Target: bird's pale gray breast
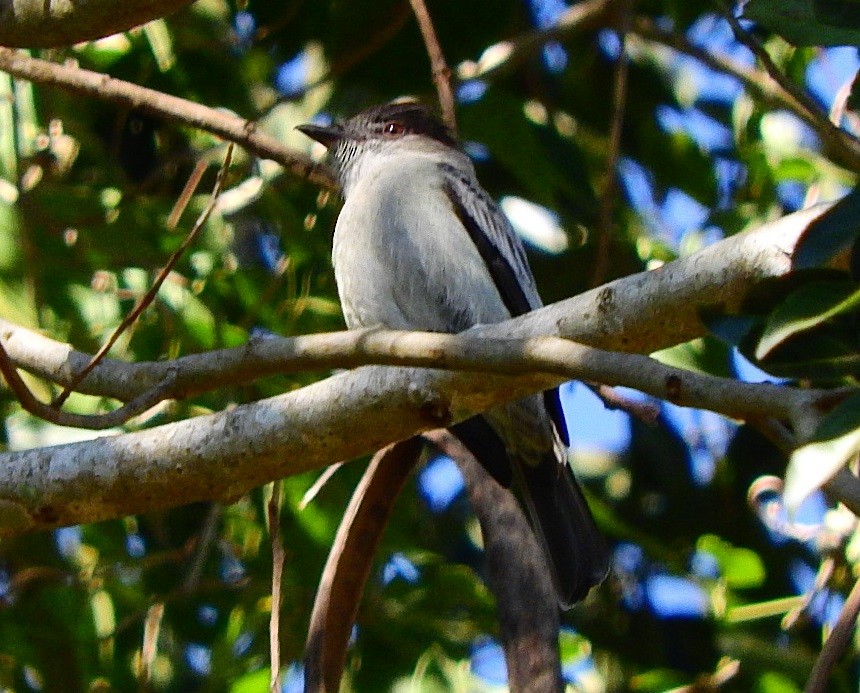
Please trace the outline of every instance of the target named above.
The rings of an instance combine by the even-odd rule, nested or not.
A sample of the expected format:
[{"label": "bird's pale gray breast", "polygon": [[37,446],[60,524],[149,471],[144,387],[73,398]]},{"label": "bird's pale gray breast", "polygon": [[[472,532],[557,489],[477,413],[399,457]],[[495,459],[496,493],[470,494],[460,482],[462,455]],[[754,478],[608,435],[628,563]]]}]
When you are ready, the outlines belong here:
[{"label": "bird's pale gray breast", "polygon": [[337,221],[333,250],[335,274],[347,324],[351,327],[380,325],[394,329],[421,329],[435,331],[456,332],[476,324],[502,321],[510,316],[478,252],[454,211],[444,189],[445,179],[435,162],[417,157],[403,159],[396,168],[381,161],[380,166],[367,168],[361,180],[353,186]]}]

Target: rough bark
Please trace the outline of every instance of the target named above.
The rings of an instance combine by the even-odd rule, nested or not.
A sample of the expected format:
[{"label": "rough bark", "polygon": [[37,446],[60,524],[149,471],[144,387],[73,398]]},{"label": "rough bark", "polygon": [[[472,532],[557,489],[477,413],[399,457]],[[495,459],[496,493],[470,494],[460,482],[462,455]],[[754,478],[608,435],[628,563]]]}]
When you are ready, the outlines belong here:
[{"label": "rough bark", "polygon": [[103,0],[0,0],[0,45],[23,48],[43,48],[65,46],[127,30],[157,18],[171,14],[189,4],[190,0]]}]

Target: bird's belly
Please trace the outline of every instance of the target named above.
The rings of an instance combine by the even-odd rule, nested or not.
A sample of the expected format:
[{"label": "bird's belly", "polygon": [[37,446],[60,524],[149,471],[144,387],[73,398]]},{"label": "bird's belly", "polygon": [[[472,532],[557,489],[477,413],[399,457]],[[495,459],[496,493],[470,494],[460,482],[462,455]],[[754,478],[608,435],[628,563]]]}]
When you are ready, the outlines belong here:
[{"label": "bird's belly", "polygon": [[333,265],[347,327],[383,326],[392,329],[415,329],[456,333],[475,324],[503,321],[510,316],[480,255],[463,227],[449,208],[429,201],[420,217],[425,223],[419,227],[416,217],[396,208],[396,200],[373,210],[355,209],[346,203],[337,222],[333,248]]}]

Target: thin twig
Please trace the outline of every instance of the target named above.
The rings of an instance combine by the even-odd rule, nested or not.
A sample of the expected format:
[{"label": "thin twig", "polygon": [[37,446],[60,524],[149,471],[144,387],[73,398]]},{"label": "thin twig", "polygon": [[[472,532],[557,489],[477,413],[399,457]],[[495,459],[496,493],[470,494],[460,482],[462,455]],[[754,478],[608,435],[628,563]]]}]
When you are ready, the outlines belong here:
[{"label": "thin twig", "polygon": [[[746,383],[723,377],[711,376],[666,365],[647,356],[602,350],[557,337],[535,337],[519,339],[482,336],[499,328],[485,325],[480,330],[454,335],[369,329],[287,338],[272,337],[254,340],[241,347],[185,356],[163,364],[148,364],[154,368],[175,369],[175,386],[164,385],[163,395],[182,399],[221,387],[271,375],[334,368],[346,368],[368,365],[406,366],[513,376],[525,375],[550,376],[632,388],[679,405],[703,408],[744,420],[774,416],[799,424],[799,417],[817,415],[806,408],[819,401],[829,409],[850,394],[851,390],[804,390],[767,383]],[[114,382],[121,378],[129,396],[134,390],[136,379],[131,377],[143,364],[110,363]],[[123,397],[122,392],[110,391],[109,396]]]},{"label": "thin twig", "polygon": [[781,69],[777,66],[763,45],[751,34],[744,29],[730,7],[720,0],[716,1],[723,15],[729,24],[736,39],[750,50],[758,59],[770,77],[776,82],[800,104],[812,114],[820,113],[820,109],[816,103],[812,101],[808,94],[783,73]]},{"label": "thin twig", "polygon": [[181,589],[190,594],[197,588],[203,573],[203,569],[217,535],[217,531],[223,511],[223,507],[220,503],[212,502],[202,526],[197,535],[197,540],[194,544],[188,567]]},{"label": "thin twig", "polygon": [[390,445],[374,455],[351,499],[342,519],[321,577],[310,621],[305,656],[305,692],[310,693],[333,693],[339,690],[350,633],[357,614],[359,601],[370,573],[372,562],[395,502],[417,461],[422,447],[420,437]]},{"label": "thin twig", "polygon": [[599,397],[607,409],[622,411],[648,425],[655,425],[660,414],[660,405],[650,401],[642,402],[620,394],[615,388],[604,385],[589,385],[590,389]]},{"label": "thin twig", "polygon": [[431,17],[423,0],[409,0],[420,29],[430,60],[433,80],[438,94],[443,120],[446,126],[456,135],[457,129],[453,93],[450,81],[451,71],[447,64],[436,34]]},{"label": "thin twig", "polygon": [[737,40],[751,50],[761,63],[770,77],[782,87],[809,115],[814,123],[814,127],[823,140],[834,142],[852,141],[855,147],[860,145],[860,141],[850,134],[834,125],[827,114],[819,106],[804,90],[790,79],[775,63],[763,45],[754,36],[744,29],[731,9],[721,0],[717,0],[722,13],[728,22]]},{"label": "thin twig", "polygon": [[804,690],[807,693],[822,693],[827,690],[831,674],[840,656],[845,650],[853,637],[860,607],[860,580],[853,587],[844,605],[829,637],[823,647]]},{"label": "thin twig", "polygon": [[282,480],[277,480],[270,483],[271,495],[267,504],[268,522],[272,556],[271,610],[270,617],[270,693],[281,693],[280,651],[279,621],[281,602],[281,590],[285,553],[280,529]]},{"label": "thin twig", "polygon": [[151,687],[152,671],[157,653],[158,640],[164,613],[164,602],[158,602],[151,605],[147,611],[144,623],[144,631],[141,658],[140,691],[148,691]]},{"label": "thin twig", "polygon": [[24,410],[38,417],[61,426],[82,428],[92,430],[105,430],[123,424],[169,397],[176,384],[175,371],[171,371],[163,381],[116,409],[103,414],[89,415],[63,411],[40,401],[32,393],[16,370],[2,342],[0,342],[0,369],[9,387]]},{"label": "thin twig", "polygon": [[475,72],[460,76],[466,78],[479,78],[483,80],[492,80],[509,73],[514,69],[540,51],[548,41],[568,41],[575,36],[609,23],[609,18],[614,0],[583,0],[567,8],[552,26],[544,29],[537,29],[523,33],[512,40],[503,43],[508,48],[504,59],[496,60],[485,66],[478,65]]},{"label": "thin twig", "polygon": [[328,83],[336,81],[345,75],[353,68],[378,51],[402,30],[411,14],[408,5],[399,3],[391,8],[385,24],[378,26],[373,34],[363,35],[360,44],[352,47],[335,61],[323,75],[292,93],[281,96],[263,108],[256,118],[261,119],[282,103],[299,101],[312,91]]},{"label": "thin twig", "polygon": [[303,510],[311,503],[322,488],[344,464],[343,462],[337,462],[327,467],[304,494],[298,505],[299,511]]},{"label": "thin twig", "polygon": [[823,594],[828,584],[832,579],[835,567],[835,561],[833,557],[828,557],[823,560],[819,566],[812,586],[803,594],[803,598],[801,604],[784,615],[781,621],[780,626],[783,630],[788,631],[794,628],[800,620],[802,615],[808,615],[816,597]]},{"label": "thin twig", "polygon": [[[820,119],[780,85],[776,80],[764,71],[750,68],[723,56],[713,54],[689,41],[683,34],[662,29],[651,18],[638,16],[634,20],[630,31],[645,40],[662,45],[694,58],[713,70],[736,78],[753,97],[774,108],[784,108],[800,118],[816,131],[820,131],[822,127]],[[824,126],[834,135],[831,139],[821,135],[825,154],[842,166],[851,170],[860,169],[860,142],[843,131],[830,126]]]},{"label": "thin twig", "polygon": [[230,143],[207,205],[189,232],[158,274],[149,289],[126,316],[112,334],[82,370],[76,374],[73,380],[53,402],[54,407],[59,409],[74,389],[96,366],[104,357],[127,328],[135,322],[147,307],[151,304],[162,285],[186,250],[194,241],[216,206],[218,196],[226,179],[232,158],[234,144]]},{"label": "thin twig", "polygon": [[600,202],[597,246],[591,282],[591,286],[598,286],[605,282],[609,261],[613,227],[613,212],[617,189],[617,163],[619,157],[627,94],[627,82],[629,67],[626,49],[627,38],[632,20],[633,0],[621,0],[619,10],[620,19],[616,28],[619,42],[619,53],[616,66],[610,130],[607,146],[606,179]]},{"label": "thin twig", "polygon": [[166,227],[169,231],[175,229],[178,224],[180,218],[190,200],[209,164],[207,160],[199,159],[196,164],[176,202],[166,222]]},{"label": "thin twig", "polygon": [[691,685],[686,685],[665,691],[665,693],[714,693],[738,674],[741,670],[741,661],[727,657],[723,657],[718,664],[714,673],[700,676],[698,681]]}]

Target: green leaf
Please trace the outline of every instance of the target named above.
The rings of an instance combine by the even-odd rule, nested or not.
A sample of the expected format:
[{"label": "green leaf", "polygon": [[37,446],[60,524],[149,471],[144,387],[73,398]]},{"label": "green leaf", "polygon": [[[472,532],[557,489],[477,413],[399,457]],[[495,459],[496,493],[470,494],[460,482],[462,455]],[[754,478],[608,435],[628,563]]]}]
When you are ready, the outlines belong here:
[{"label": "green leaf", "polygon": [[670,689],[679,689],[687,681],[679,672],[673,669],[665,668],[655,668],[638,674],[635,678],[635,691],[643,693],[661,693]]},{"label": "green leaf", "polygon": [[265,693],[269,691],[270,677],[270,668],[264,668],[245,674],[234,681],[230,688],[230,693]]},{"label": "green leaf", "polygon": [[831,0],[750,0],[744,11],[744,16],[761,24],[780,35],[792,44],[799,46],[816,46],[860,45],[860,23],[858,23],[856,10],[851,13],[848,3]]},{"label": "green leaf", "polygon": [[860,193],[856,187],[852,191],[824,213],[809,223],[796,246],[793,259],[793,268],[798,269],[821,267],[837,254],[850,247],[855,241],[860,233]]},{"label": "green leaf", "polygon": [[736,589],[747,589],[759,587],[764,583],[766,573],[764,565],[758,554],[749,549],[736,547],[718,536],[708,534],[700,537],[697,543],[697,549],[710,554],[716,559],[724,579],[729,587]]},{"label": "green leaf", "polygon": [[824,322],[841,314],[860,308],[860,290],[854,282],[813,282],[791,293],[779,307],[768,317],[763,334],[756,348],[755,357],[761,359],[765,357],[784,341],[799,332],[811,329]]},{"label": "green leaf", "polygon": [[[860,356],[854,346],[835,336],[817,330],[813,332],[800,333],[764,364],[757,364],[771,374],[778,377],[797,378],[832,381],[846,376],[853,377],[860,373]],[[754,359],[754,355],[748,355]]]},{"label": "green leaf", "polygon": [[727,377],[731,375],[729,351],[726,345],[713,338],[706,337],[698,339],[650,354],[652,358],[667,365],[696,372]]},{"label": "green leaf", "polygon": [[774,170],[774,180],[778,182],[787,181],[800,181],[809,184],[815,181],[819,174],[814,164],[807,158],[803,158],[799,156],[794,156],[781,159]]},{"label": "green leaf", "polygon": [[756,683],[755,693],[800,693],[801,689],[793,683],[791,679],[783,674],[776,672],[769,671],[761,675]]},{"label": "green leaf", "polygon": [[786,473],[784,493],[785,504],[791,511],[795,511],[807,496],[824,484],[860,450],[860,392],[850,397],[841,403],[821,422],[812,438],[811,442],[797,449],[790,458]]},{"label": "green leaf", "polygon": [[166,281],[159,290],[158,296],[179,316],[190,335],[201,347],[210,348],[216,347],[215,338],[215,319],[210,309],[191,292],[178,284]]},{"label": "green leaf", "polygon": [[15,133],[16,129],[13,105],[15,101],[13,89],[13,82],[11,76],[4,74],[0,74],[0,177],[16,185],[18,181],[17,154]]},{"label": "green leaf", "polygon": [[587,639],[578,633],[565,629],[560,632],[559,637],[560,654],[562,665],[568,665],[573,664],[591,653],[591,647]]}]

